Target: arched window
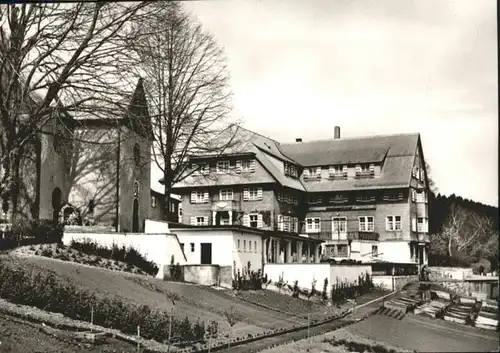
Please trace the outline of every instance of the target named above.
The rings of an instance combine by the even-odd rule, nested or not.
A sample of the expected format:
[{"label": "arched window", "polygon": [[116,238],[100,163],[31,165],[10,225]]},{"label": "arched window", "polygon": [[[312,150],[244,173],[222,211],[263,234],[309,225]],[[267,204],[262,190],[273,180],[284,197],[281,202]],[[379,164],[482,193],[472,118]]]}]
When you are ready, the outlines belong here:
[{"label": "arched window", "polygon": [[133,152],[135,164],[138,166],[140,165],[141,156],[140,155],[140,148],[138,144],[136,143],[134,146]]}]

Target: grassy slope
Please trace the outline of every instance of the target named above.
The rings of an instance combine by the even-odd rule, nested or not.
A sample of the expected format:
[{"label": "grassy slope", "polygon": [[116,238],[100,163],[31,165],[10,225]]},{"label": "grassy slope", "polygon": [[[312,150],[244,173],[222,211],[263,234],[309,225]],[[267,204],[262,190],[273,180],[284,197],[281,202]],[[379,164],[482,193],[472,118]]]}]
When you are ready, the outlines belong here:
[{"label": "grassy slope", "polygon": [[137,347],[110,337],[106,339],[105,343],[96,346],[82,343],[75,341],[62,340],[40,331],[39,326],[25,321],[2,314],[0,314],[0,352],[33,353],[37,352],[44,353],[54,352],[55,353],[71,353],[90,352],[101,353],[124,352],[135,352]]},{"label": "grassy slope", "polygon": [[73,263],[64,262],[41,257],[18,258],[22,266],[34,267],[40,270],[48,269],[53,271],[60,277],[68,279],[83,287],[103,295],[118,295],[132,302],[148,305],[156,309],[168,311],[172,309],[172,297],[175,302],[174,315],[183,317],[187,315],[191,319],[195,320],[199,318],[207,322],[213,320],[218,321],[220,331],[227,331],[229,327],[224,316],[224,311],[232,307],[238,321],[232,330],[236,335],[240,334],[256,333],[278,327],[291,327],[296,324],[307,324],[306,320],[290,316],[247,303],[224,292],[201,286],[172,282],[166,282],[149,277],[111,271],[106,269],[83,266]]}]

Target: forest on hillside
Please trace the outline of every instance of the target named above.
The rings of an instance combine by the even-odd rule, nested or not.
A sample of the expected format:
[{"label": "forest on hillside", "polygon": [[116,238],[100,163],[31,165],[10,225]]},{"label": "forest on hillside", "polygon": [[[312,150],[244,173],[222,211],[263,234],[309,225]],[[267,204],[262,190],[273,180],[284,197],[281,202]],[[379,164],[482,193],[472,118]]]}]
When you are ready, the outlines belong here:
[{"label": "forest on hillside", "polygon": [[429,200],[429,229],[431,242],[430,247],[429,266],[471,266],[478,272],[487,272],[499,269],[499,252],[498,248],[499,220],[498,208],[453,195],[447,196],[431,193]]}]

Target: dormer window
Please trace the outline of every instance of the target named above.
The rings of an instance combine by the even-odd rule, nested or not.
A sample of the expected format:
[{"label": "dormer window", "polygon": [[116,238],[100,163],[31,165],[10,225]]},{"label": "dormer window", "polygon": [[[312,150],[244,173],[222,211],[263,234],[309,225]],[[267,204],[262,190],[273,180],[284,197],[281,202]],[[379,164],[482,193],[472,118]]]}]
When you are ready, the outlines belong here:
[{"label": "dormer window", "polygon": [[224,174],[225,173],[229,173],[230,169],[230,162],[228,161],[218,161],[216,165],[217,174],[218,173]]},{"label": "dormer window", "polygon": [[293,164],[284,162],[284,174],[288,176],[295,177],[295,179],[298,175],[298,168]]},{"label": "dormer window", "polygon": [[330,197],[329,202],[329,203],[338,204],[346,203],[348,202],[348,198],[347,195],[338,193]]},{"label": "dormer window", "polygon": [[203,163],[201,164],[192,164],[193,174],[198,175],[200,174],[205,175],[209,174],[210,168],[208,163]]},{"label": "dormer window", "polygon": [[366,203],[375,202],[375,196],[373,195],[360,194],[356,196],[356,202],[361,202]]},{"label": "dormer window", "polygon": [[359,164],[355,166],[355,172],[356,178],[374,178],[375,174],[375,168],[374,164]]},{"label": "dormer window", "polygon": [[309,196],[308,199],[308,204],[312,205],[317,204],[321,204],[322,202],[322,197],[320,196]]},{"label": "dormer window", "polygon": [[329,167],[329,178],[332,179],[347,179],[347,174],[348,169],[346,165],[342,166],[343,165],[335,165]]}]

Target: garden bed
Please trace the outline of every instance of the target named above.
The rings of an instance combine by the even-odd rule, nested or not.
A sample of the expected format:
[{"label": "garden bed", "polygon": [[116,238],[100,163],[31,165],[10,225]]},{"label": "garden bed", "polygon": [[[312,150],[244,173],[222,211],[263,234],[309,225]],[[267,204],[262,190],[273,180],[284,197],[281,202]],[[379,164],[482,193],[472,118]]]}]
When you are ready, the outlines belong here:
[{"label": "garden bed", "polygon": [[70,247],[59,244],[39,244],[37,245],[24,246],[15,249],[10,252],[11,255],[23,257],[36,256],[45,257],[70,262],[117,271],[127,272],[137,274],[148,275],[145,271],[131,264],[116,260],[109,259],[96,255],[86,254]]}]

